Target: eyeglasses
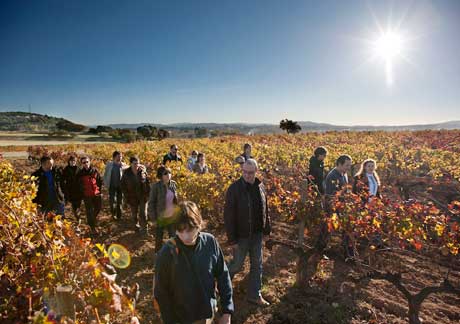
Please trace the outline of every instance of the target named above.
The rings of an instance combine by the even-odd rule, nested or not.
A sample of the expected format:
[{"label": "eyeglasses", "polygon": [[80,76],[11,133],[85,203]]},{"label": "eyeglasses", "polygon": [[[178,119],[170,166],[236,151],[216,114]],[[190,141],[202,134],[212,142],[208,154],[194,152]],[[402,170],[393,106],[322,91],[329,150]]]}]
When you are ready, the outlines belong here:
[{"label": "eyeglasses", "polygon": [[91,161],[87,160],[86,161],[82,161],[83,164],[87,164]]}]

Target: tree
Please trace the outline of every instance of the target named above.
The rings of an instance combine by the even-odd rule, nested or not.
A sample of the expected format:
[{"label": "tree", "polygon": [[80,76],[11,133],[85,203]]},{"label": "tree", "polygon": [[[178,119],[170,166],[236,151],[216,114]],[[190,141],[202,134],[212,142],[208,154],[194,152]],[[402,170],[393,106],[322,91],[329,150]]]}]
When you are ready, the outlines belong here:
[{"label": "tree", "polygon": [[296,122],[291,120],[285,119],[280,121],[280,129],[284,130],[289,134],[293,134],[297,133],[301,130],[301,126]]},{"label": "tree", "polygon": [[163,129],[159,129],[158,132],[158,139],[161,140],[167,138],[171,136],[171,133],[168,131]]},{"label": "tree", "polygon": [[104,126],[98,125],[96,128],[96,132],[99,133],[106,132],[108,133],[112,131],[113,129],[112,127],[108,126]]},{"label": "tree", "polygon": [[196,127],[194,130],[195,137],[207,137],[208,133],[208,130],[205,128]]},{"label": "tree", "polygon": [[157,128],[150,125],[143,125],[145,126],[141,126],[136,129],[137,133],[143,138],[146,139],[153,139],[157,137],[158,136],[158,132]]},{"label": "tree", "polygon": [[86,126],[80,124],[76,124],[71,122],[67,120],[61,120],[56,123],[56,126],[59,131],[60,130],[71,132],[80,132],[85,130],[86,128]]}]

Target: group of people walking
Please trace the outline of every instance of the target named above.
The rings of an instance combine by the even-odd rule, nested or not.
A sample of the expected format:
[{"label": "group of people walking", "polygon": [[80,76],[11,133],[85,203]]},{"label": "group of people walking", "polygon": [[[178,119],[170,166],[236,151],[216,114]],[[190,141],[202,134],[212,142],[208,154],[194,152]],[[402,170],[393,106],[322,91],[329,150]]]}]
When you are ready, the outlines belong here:
[{"label": "group of people walking", "polygon": [[[122,152],[113,152],[112,161],[107,163],[103,178],[93,166],[88,156],[80,157],[81,169],[76,166],[76,157],[69,158],[68,164],[62,172],[53,167],[53,160],[47,156],[41,159],[41,167],[33,175],[37,176],[38,192],[34,200],[42,212],[53,212],[64,215],[64,202],[69,202],[75,216],[79,219],[78,210],[82,200],[86,206],[87,220],[93,234],[96,230],[96,218],[101,209],[101,188],[103,183],[108,188],[110,210],[113,218],[118,221],[122,216],[123,200],[129,205],[136,230],[146,232],[148,219],[155,223],[155,261],[154,296],[160,308],[164,324],[188,323],[211,323],[217,317],[218,301],[220,299],[220,324],[228,324],[234,311],[232,284],[233,277],[242,270],[247,254],[250,261],[247,301],[259,306],[271,305],[261,294],[263,265],[263,241],[272,233],[267,194],[262,181],[257,177],[258,164],[252,153],[251,144],[245,144],[243,153],[234,159],[240,165],[241,177],[229,186],[225,196],[224,221],[227,238],[233,256],[227,266],[221,247],[215,237],[202,231],[202,217],[197,205],[190,201],[179,201],[177,193],[177,183],[171,179],[171,171],[167,166],[170,161],[182,162],[176,145],[171,145],[169,153],[164,156],[163,163],[157,170],[157,183],[150,184],[146,169],[137,157],[131,157],[127,166],[122,161]],[[309,172],[312,183],[325,198],[326,213],[331,210],[327,202],[348,184],[348,174],[353,161],[349,155],[342,155],[337,159],[335,167],[324,178],[324,160],[328,151],[323,147],[318,147],[311,158]],[[375,160],[365,160],[355,178],[353,190],[365,193],[366,200],[379,195],[380,182],[377,174]],[[194,150],[187,162],[187,169],[201,174],[208,172],[204,154]],[[324,249],[328,233],[321,233],[317,244],[318,248]],[[164,243],[164,232],[169,234],[169,239]]]}]

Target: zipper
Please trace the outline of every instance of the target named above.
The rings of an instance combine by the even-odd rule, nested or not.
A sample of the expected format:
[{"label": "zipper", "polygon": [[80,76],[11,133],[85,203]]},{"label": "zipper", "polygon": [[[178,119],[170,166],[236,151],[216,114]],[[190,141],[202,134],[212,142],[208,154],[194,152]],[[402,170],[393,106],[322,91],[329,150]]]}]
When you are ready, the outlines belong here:
[{"label": "zipper", "polygon": [[249,216],[249,235],[251,238],[252,234],[252,214],[251,203],[251,199],[250,194],[247,188],[246,189],[248,200]]}]

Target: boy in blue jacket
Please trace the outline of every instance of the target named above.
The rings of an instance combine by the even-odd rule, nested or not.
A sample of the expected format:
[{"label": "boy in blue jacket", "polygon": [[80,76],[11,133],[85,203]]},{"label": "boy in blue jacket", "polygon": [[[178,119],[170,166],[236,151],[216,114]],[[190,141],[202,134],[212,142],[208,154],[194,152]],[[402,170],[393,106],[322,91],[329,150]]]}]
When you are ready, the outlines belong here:
[{"label": "boy in blue jacket", "polygon": [[234,308],[232,296],[232,287],[229,272],[226,265],[222,251],[216,239],[209,233],[200,232],[202,220],[200,212],[195,203],[188,201],[184,201],[179,204],[177,213],[176,236],[168,241],[159,252],[156,261],[154,295],[159,305],[162,319],[165,324],[203,324],[211,323],[216,315],[217,308],[216,283],[220,299],[222,317],[221,317],[218,324],[230,324]]}]

